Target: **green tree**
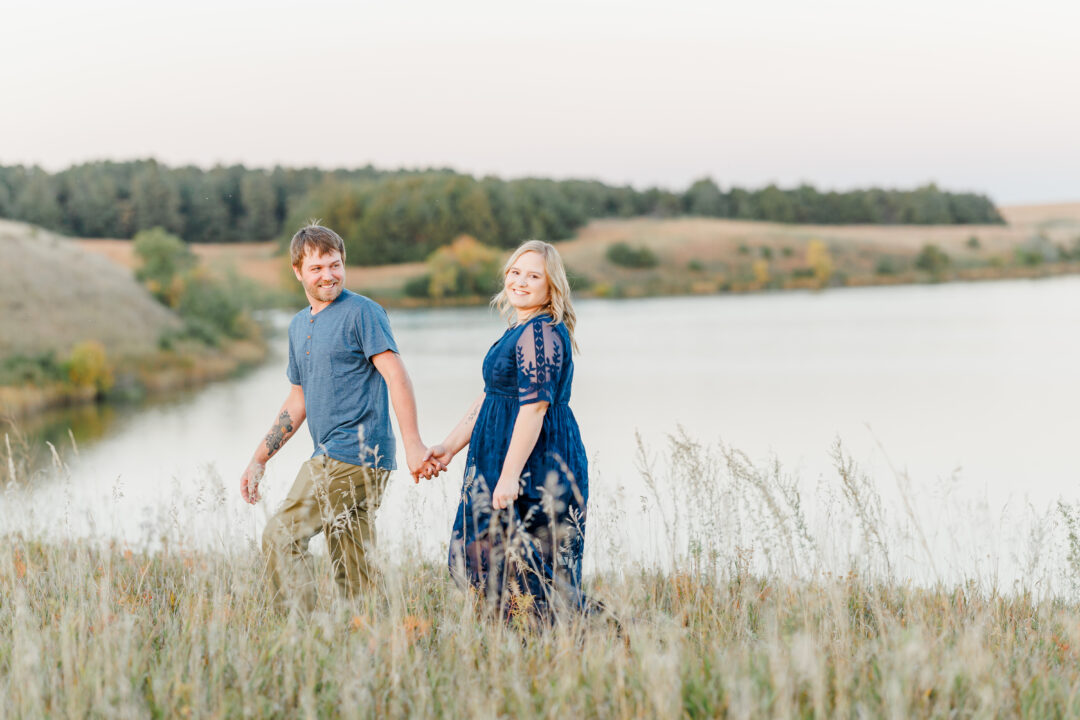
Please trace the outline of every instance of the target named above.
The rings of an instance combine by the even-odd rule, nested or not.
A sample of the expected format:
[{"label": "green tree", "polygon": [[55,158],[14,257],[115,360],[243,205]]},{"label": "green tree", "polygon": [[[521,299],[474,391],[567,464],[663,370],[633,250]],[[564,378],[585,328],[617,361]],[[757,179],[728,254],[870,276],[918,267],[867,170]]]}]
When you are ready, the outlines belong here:
[{"label": "green tree", "polygon": [[178,237],[167,232],[160,227],[138,233],[134,240],[134,252],[139,261],[139,266],[136,271],[136,278],[145,284],[153,295],[170,307],[177,307],[184,294],[183,275],[196,265],[197,259],[185,243]]},{"label": "green tree", "polygon": [[166,169],[151,160],[143,166],[132,178],[132,199],[135,231],[140,231],[160,227],[172,233],[182,233],[182,221],[180,213],[180,195],[175,179]]},{"label": "green tree", "polygon": [[120,237],[124,233],[120,221],[120,209],[116,184],[106,169],[100,164],[88,164],[71,169],[61,175],[67,197],[66,207],[67,224],[75,235],[85,237]]},{"label": "green tree", "polygon": [[757,193],[755,201],[756,211],[756,218],[763,220],[788,223],[796,220],[795,207],[790,197],[775,185],[770,185]]},{"label": "green tree", "polygon": [[47,228],[55,230],[62,230],[63,212],[57,198],[57,192],[50,176],[42,170],[34,168],[28,173],[28,180],[16,198],[14,205],[14,215],[18,219]]},{"label": "green tree", "polygon": [[3,180],[2,176],[0,176],[0,217],[11,217],[13,210],[13,197],[10,188]]},{"label": "green tree", "polygon": [[685,202],[686,210],[689,214],[713,217],[722,217],[728,214],[726,198],[717,185],[711,178],[703,178],[693,183],[685,194]]},{"label": "green tree", "polygon": [[180,211],[184,219],[184,239],[190,242],[223,242],[232,239],[235,235],[229,212],[218,176],[212,173],[205,173],[197,168],[183,168],[184,172],[179,177],[179,187],[181,199]]},{"label": "green tree", "polygon": [[246,240],[264,240],[272,237],[280,230],[277,215],[277,196],[269,176],[261,171],[249,171],[241,180],[241,198],[243,209],[242,231]]}]

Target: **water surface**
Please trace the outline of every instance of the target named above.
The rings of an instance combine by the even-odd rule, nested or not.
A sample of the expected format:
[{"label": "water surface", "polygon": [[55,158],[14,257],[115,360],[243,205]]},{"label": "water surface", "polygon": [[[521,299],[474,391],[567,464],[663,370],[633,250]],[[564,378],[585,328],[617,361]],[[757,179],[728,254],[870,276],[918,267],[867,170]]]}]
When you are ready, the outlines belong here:
[{"label": "water surface", "polygon": [[[755,462],[779,461],[784,472],[798,477],[809,509],[829,498],[816,496],[835,475],[829,451],[838,438],[880,489],[886,503],[895,502],[898,474],[910,477],[921,517],[945,546],[965,546],[956,535],[1007,544],[1008,512],[1022,506],[1041,511],[1057,498],[1080,500],[1080,463],[1074,450],[1080,424],[1080,278],[714,297],[581,302],[573,402],[591,462],[593,515],[618,506],[619,557],[648,560],[662,553],[664,531],[653,491],[643,485],[635,457],[637,433],[650,454],[663,484],[666,438],[680,429],[708,446],[722,443],[743,451]],[[284,335],[277,335],[269,363],[246,375],[151,407],[106,412],[108,420],[76,424],[77,456],[57,422],[49,435],[67,464],[65,472],[35,479],[28,490],[6,493],[2,524],[15,528],[33,526],[64,535],[105,534],[133,543],[176,532],[193,544],[230,547],[253,541],[312,447],[305,427],[271,462],[264,482],[265,502],[253,509],[238,498],[239,475],[287,393]],[[418,397],[422,435],[428,443],[441,440],[482,388],[480,360],[504,326],[487,308],[391,311],[391,321]],[[406,544],[435,559],[442,554],[460,487],[461,457],[443,478],[415,487],[404,470],[398,471],[379,515],[379,527],[386,552]],[[972,509],[967,517],[934,516],[954,507]],[[970,524],[971,530],[938,532],[954,521]],[[693,498],[666,497],[661,503],[693,503]],[[955,564],[969,563],[970,547],[957,555]],[[1004,559],[1009,547],[993,549]]]}]

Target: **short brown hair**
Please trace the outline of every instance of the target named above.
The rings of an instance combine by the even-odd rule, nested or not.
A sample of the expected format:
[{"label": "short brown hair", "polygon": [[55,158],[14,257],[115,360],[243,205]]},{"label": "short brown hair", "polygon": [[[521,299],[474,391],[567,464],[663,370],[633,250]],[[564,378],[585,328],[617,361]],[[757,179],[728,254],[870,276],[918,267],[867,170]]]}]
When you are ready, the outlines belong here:
[{"label": "short brown hair", "polygon": [[345,259],[345,249],[343,240],[337,233],[330,229],[317,224],[320,221],[314,220],[309,224],[299,229],[292,238],[290,246],[291,263],[294,267],[298,267],[302,264],[304,256],[310,251],[317,255],[330,253],[335,251],[339,252],[343,263]]}]

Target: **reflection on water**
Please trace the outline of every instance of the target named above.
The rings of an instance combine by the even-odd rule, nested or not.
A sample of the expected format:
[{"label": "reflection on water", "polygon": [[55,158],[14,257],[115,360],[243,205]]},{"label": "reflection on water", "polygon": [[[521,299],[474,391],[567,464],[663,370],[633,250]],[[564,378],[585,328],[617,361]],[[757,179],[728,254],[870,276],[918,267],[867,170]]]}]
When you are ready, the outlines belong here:
[{"label": "reflection on water", "polygon": [[[903,508],[902,486],[916,516],[953,532],[927,542],[956,557],[988,548],[1007,560],[1010,534],[1025,531],[1006,522],[1005,510],[1031,507],[1042,512],[1056,497],[1080,498],[1080,466],[1072,449],[1079,431],[1080,277],[1049,280],[724,297],[581,302],[573,405],[591,463],[590,544],[594,564],[599,546],[612,546],[622,559],[651,559],[665,552],[660,506],[692,503],[694,498],[671,498],[661,450],[679,426],[708,446],[721,440],[759,462],[775,457],[785,472],[798,479],[807,508],[826,507],[838,493],[830,450],[839,437],[860,467],[879,487],[886,507]],[[64,476],[37,483],[31,493],[5,497],[5,509],[19,500],[27,512],[5,513],[0,523],[23,527],[31,521],[61,534],[108,533],[136,542],[174,531],[199,544],[233,547],[254,541],[273,506],[282,499],[312,443],[304,430],[271,462],[264,485],[266,501],[254,509],[240,502],[237,478],[286,395],[284,337],[278,337],[269,363],[240,378],[165,403],[115,410],[89,407],[50,419],[33,431],[59,448],[70,448],[69,424],[81,449]],[[418,396],[421,431],[428,442],[441,440],[481,389],[481,357],[504,326],[485,308],[390,312],[392,324]],[[462,457],[442,479],[416,487],[399,471],[379,513],[380,540],[388,552],[406,543],[435,560],[443,554],[460,488]],[[656,493],[644,485],[635,456],[635,432],[640,434],[661,481]]]},{"label": "reflection on water", "polygon": [[137,402],[90,404],[53,409],[19,422],[15,430],[21,435],[20,443],[29,455],[29,466],[36,473],[53,465],[53,457],[49,445],[55,447],[62,455],[77,454],[80,447],[88,446],[105,437],[113,430],[120,419],[134,416],[150,407],[173,403],[182,403],[189,399],[196,390],[158,394],[152,398]]}]

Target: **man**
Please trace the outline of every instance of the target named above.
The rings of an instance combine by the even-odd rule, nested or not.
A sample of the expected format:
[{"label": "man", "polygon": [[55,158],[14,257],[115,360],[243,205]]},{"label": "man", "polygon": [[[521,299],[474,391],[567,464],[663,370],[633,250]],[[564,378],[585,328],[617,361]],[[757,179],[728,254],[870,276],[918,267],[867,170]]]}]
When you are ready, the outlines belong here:
[{"label": "man", "polygon": [[372,583],[374,570],[367,556],[375,541],[374,517],[391,471],[396,469],[396,446],[388,412],[388,393],[398,419],[408,465],[414,481],[446,467],[425,465],[426,449],[418,433],[416,405],[411,382],[397,351],[385,311],[374,301],[345,289],[344,243],[334,231],[311,223],[293,236],[290,249],[293,270],[311,305],[295,315],[290,325],[288,375],[292,387],[274,422],[241,477],[241,494],[252,505],[259,499],[258,486],[267,462],[307,419],[315,448],[313,456],[302,466],[284,504],[263,531],[263,546],[269,582],[279,605],[294,602],[310,612],[316,601],[315,583],[308,560],[308,542],[317,532],[324,532],[338,587],[350,598]]}]

